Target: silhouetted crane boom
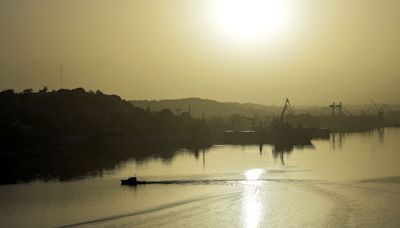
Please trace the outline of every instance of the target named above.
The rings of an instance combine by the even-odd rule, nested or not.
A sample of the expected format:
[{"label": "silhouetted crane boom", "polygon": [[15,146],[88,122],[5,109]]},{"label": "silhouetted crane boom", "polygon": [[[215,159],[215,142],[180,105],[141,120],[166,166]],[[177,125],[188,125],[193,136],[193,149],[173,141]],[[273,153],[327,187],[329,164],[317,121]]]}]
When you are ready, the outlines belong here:
[{"label": "silhouetted crane boom", "polygon": [[280,122],[283,122],[284,115],[286,110],[287,110],[288,107],[290,107],[290,102],[288,98],[287,97],[283,108],[283,109],[281,113],[280,120]]},{"label": "silhouetted crane boom", "polygon": [[379,117],[383,117],[384,111],[384,107],[382,106],[379,107],[374,101],[374,100],[371,99],[371,104],[372,102],[373,106],[377,112]]}]

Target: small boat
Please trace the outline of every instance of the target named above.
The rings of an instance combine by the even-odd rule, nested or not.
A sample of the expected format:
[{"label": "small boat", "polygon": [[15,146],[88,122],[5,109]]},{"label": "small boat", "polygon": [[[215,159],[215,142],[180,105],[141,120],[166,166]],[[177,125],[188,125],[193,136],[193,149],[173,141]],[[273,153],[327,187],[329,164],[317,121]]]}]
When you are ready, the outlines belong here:
[{"label": "small boat", "polygon": [[121,179],[121,185],[126,185],[135,186],[141,184],[146,184],[146,181],[138,181],[136,177],[130,177],[127,179]]}]

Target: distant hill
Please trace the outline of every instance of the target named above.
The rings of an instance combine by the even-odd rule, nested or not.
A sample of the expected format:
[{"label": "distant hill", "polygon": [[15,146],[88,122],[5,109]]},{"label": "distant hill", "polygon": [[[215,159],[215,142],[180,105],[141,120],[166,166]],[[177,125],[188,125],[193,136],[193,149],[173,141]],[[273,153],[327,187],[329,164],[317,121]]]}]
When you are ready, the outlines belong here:
[{"label": "distant hill", "polygon": [[[201,119],[204,111],[205,118],[216,117],[226,117],[234,114],[243,116],[252,117],[256,115],[261,116],[275,116],[280,114],[282,109],[282,105],[274,106],[269,106],[260,104],[248,103],[226,102],[222,102],[214,100],[198,98],[185,98],[181,99],[146,100],[134,100],[130,101],[134,106],[153,111],[159,111],[163,109],[169,109],[176,114],[185,112],[189,112],[189,108],[190,106],[191,116]],[[343,105],[344,113],[348,115],[359,115],[363,113],[367,115],[376,115],[376,112],[372,104],[354,105],[344,104]],[[309,113],[315,115],[330,115],[331,112],[327,105],[323,106],[313,105],[315,106],[296,106],[296,104],[292,104],[294,113],[298,114],[305,113]],[[379,106],[383,106],[386,112],[395,111],[400,111],[400,105],[392,105],[378,104]]]},{"label": "distant hill", "polygon": [[214,116],[218,117],[222,117],[229,116],[234,114],[251,117],[255,115],[276,115],[281,112],[282,107],[278,106],[267,106],[258,104],[246,103],[225,102],[221,102],[213,100],[197,98],[185,98],[181,99],[176,99],[154,100],[134,100],[130,102],[135,106],[153,111],[159,111],[163,109],[169,109],[176,113],[189,112],[190,110],[192,117],[202,118],[204,112],[205,118],[209,118]]}]

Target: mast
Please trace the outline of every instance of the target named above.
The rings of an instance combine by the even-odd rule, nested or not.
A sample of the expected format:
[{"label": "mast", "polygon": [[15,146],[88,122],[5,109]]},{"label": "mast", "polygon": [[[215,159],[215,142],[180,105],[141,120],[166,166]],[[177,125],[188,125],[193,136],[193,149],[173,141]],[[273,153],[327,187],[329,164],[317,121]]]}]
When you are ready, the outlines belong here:
[{"label": "mast", "polygon": [[59,64],[60,76],[60,89],[63,89],[63,65],[61,64]]}]

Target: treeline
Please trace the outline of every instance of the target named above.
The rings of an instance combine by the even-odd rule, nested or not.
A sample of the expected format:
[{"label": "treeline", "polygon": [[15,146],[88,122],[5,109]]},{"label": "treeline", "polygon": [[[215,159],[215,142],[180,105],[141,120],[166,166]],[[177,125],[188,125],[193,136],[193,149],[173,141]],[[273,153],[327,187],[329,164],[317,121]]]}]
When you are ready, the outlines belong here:
[{"label": "treeline", "polygon": [[1,149],[18,149],[47,147],[57,145],[67,145],[138,144],[170,143],[203,144],[207,143],[208,129],[205,123],[201,120],[193,118],[186,112],[174,116],[172,111],[165,109],[158,112],[152,112],[137,107],[115,95],[107,95],[99,91],[86,91],[81,88],[69,90],[63,89],[56,91],[48,91],[46,87],[36,92],[29,89],[19,93],[12,90],[5,90],[0,93],[0,135],[2,143]]},{"label": "treeline", "polygon": [[226,118],[232,115],[249,116],[254,117],[255,115],[262,116],[268,116],[279,115],[282,109],[282,106],[269,106],[257,104],[249,103],[225,102],[220,102],[215,100],[196,98],[185,98],[181,99],[175,99],[153,100],[132,100],[131,103],[135,106],[140,107],[145,109],[148,108],[155,111],[159,111],[166,108],[170,109],[177,114],[184,111],[190,111],[192,116],[199,118],[203,118],[208,119],[215,117]]}]

